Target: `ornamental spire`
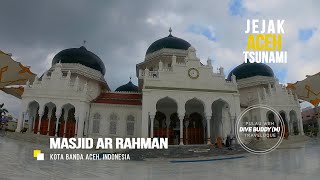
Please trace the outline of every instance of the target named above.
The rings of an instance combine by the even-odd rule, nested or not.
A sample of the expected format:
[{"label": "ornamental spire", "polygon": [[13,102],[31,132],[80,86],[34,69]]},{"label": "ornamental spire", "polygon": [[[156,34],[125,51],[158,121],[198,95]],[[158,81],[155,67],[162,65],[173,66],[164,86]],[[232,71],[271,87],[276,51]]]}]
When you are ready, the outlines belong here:
[{"label": "ornamental spire", "polygon": [[170,34],[168,35],[173,35],[171,34],[172,32],[172,28],[170,26],[169,31]]}]

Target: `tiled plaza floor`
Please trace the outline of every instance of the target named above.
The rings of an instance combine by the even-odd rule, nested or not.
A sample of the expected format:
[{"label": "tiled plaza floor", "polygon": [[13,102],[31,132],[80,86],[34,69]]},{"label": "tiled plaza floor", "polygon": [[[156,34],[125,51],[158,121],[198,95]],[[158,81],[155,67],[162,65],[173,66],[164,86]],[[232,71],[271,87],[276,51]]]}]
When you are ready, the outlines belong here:
[{"label": "tiled plaza floor", "polygon": [[320,140],[313,140],[306,144],[298,144],[292,147],[279,149],[267,155],[247,155],[243,158],[226,160],[202,162],[178,163],[172,163],[168,161],[150,160],[152,161],[48,161],[36,161],[33,157],[33,149],[47,149],[46,145],[39,145],[0,137],[0,179],[20,179],[24,180],[51,179],[103,179],[110,180],[117,179],[140,180],[154,180],[175,179],[188,180],[215,179],[222,180],[226,179],[241,180],[252,180],[256,179],[261,180],[277,180],[281,179],[296,180],[320,180]]}]

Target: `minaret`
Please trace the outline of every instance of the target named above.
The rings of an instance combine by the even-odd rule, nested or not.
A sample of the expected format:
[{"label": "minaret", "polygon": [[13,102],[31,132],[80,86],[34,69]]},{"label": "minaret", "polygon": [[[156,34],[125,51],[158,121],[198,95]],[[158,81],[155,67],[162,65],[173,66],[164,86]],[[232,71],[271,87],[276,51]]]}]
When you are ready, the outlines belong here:
[{"label": "minaret", "polygon": [[263,96],[266,100],[267,98],[267,93],[265,88],[263,86]]},{"label": "minaret", "polygon": [[262,98],[261,98],[259,90],[257,90],[258,102],[260,103]]},{"label": "minaret", "polygon": [[[162,71],[163,69],[163,64],[161,60],[159,62],[159,71]],[[130,78],[131,78],[131,77],[130,76]]]},{"label": "minaret", "polygon": [[173,68],[173,64],[174,66],[176,63],[176,56],[174,54],[172,57],[172,64],[171,62]]},{"label": "minaret", "polygon": [[65,85],[64,83],[65,87],[68,87],[70,85],[71,77],[71,71],[69,70],[65,79]]},{"label": "minaret", "polygon": [[74,90],[77,91],[79,86],[79,77],[77,76],[74,83]]},{"label": "minaret", "polygon": [[145,72],[144,77],[146,78],[147,77],[148,79],[149,75],[149,69],[146,67],[145,71],[143,72]]},{"label": "minaret", "polygon": [[211,61],[210,57],[208,57],[207,62],[207,66],[212,67],[212,59]]},{"label": "minaret", "polygon": [[268,89],[271,96],[272,96],[273,93],[272,92],[271,84],[269,82],[268,87]]}]

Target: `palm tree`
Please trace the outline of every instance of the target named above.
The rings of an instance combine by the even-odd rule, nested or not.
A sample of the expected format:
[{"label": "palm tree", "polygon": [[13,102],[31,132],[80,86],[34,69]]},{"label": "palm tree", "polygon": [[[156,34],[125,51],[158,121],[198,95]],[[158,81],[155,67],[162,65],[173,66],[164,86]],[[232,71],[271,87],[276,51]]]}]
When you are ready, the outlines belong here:
[{"label": "palm tree", "polygon": [[4,128],[3,127],[4,122],[5,124],[4,116],[7,112],[8,114],[8,110],[4,108],[4,103],[3,103],[1,104],[0,105],[0,129]]},{"label": "palm tree", "polygon": [[4,107],[4,103],[3,102],[0,106],[0,117],[1,117],[7,113],[8,113],[8,110],[4,108],[2,107]]}]

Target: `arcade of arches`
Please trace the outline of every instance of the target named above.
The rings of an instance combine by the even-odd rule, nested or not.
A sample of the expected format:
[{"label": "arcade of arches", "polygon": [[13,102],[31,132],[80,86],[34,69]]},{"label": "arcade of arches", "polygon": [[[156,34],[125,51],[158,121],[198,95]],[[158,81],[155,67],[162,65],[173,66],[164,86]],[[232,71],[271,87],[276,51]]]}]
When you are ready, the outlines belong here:
[{"label": "arcade of arches", "polygon": [[35,101],[31,101],[33,102],[29,103],[27,112],[24,114],[24,118],[29,120],[23,122],[28,122],[28,130],[33,132],[35,134],[47,135],[51,136],[64,137],[71,138],[69,137],[74,137],[77,135],[77,131],[75,113],[75,107],[71,104],[67,104],[63,105],[60,111],[57,111],[57,108],[55,104],[51,102],[45,104],[41,110],[39,103]]},{"label": "arcade of arches", "polygon": [[[297,135],[300,133],[301,129],[299,126],[297,115],[295,111],[293,110],[292,109],[289,113],[289,120],[285,111],[280,111],[279,113],[281,117],[284,121],[284,127],[283,127],[280,129],[285,131],[284,135],[288,134],[293,135]],[[268,111],[267,114],[267,118],[269,122],[273,122],[276,125],[280,126],[279,119],[275,117],[275,114],[270,111]]]},{"label": "arcade of arches", "polygon": [[211,107],[212,111],[212,114],[206,114],[204,108],[203,102],[195,98],[188,100],[185,104],[185,113],[181,115],[178,112],[178,106],[175,100],[168,97],[158,100],[156,107],[156,112],[154,116],[150,115],[151,122],[149,128],[150,137],[167,137],[170,145],[187,144],[207,144],[215,143],[217,137],[225,137],[232,132],[231,129],[231,117],[230,113],[229,106],[226,102],[220,99],[213,102]]}]

